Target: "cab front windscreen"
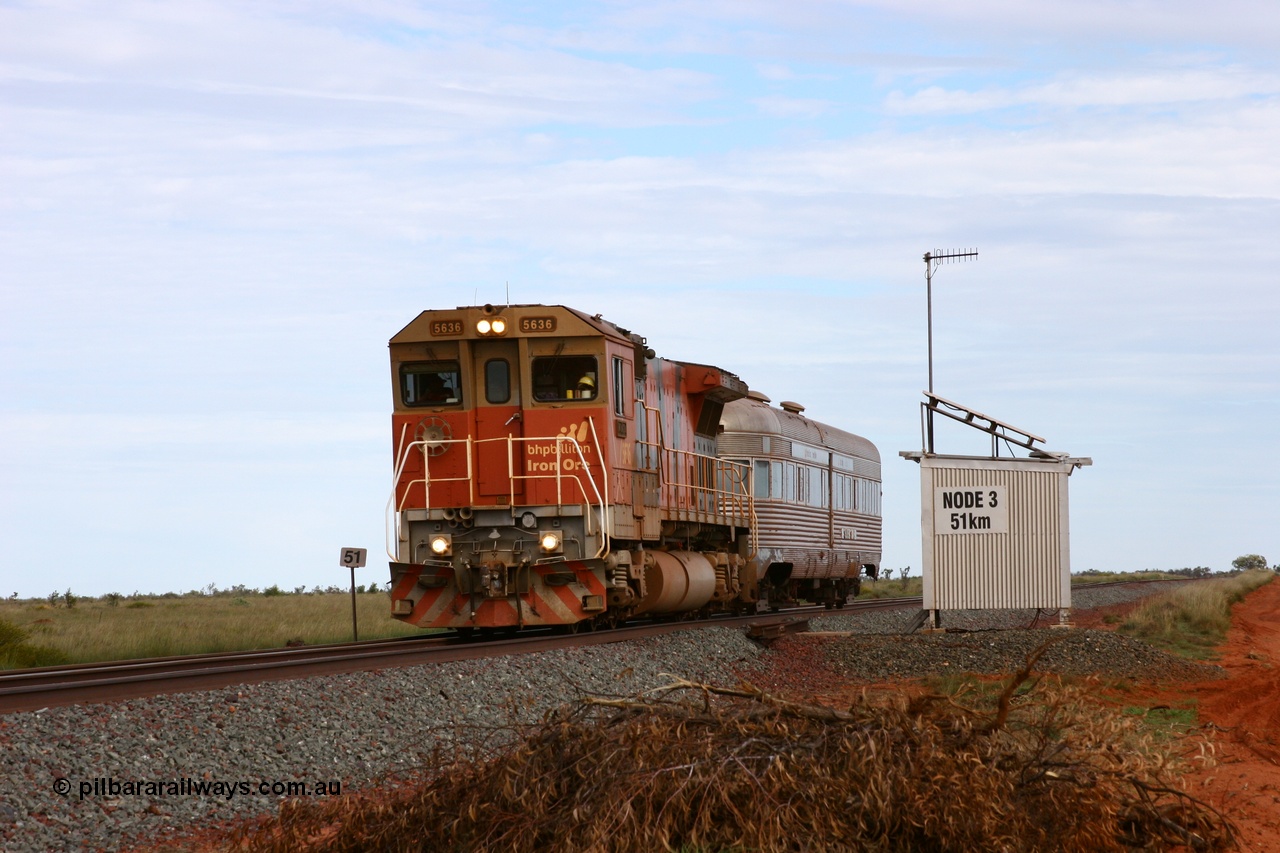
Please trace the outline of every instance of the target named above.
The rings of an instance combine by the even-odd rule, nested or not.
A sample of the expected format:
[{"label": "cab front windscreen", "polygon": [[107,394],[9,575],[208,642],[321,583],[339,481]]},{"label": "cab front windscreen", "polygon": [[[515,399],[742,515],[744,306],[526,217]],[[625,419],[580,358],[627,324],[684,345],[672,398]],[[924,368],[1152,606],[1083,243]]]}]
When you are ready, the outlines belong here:
[{"label": "cab front windscreen", "polygon": [[433,361],[402,364],[400,368],[400,392],[403,405],[411,407],[458,405],[462,403],[461,373],[458,361]]}]

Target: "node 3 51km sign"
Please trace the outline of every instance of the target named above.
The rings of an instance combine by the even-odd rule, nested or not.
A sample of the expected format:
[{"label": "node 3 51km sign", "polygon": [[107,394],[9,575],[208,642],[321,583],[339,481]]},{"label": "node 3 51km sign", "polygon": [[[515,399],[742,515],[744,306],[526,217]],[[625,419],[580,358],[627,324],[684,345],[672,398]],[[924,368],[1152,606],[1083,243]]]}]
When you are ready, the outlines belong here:
[{"label": "node 3 51km sign", "polygon": [[1007,487],[1002,485],[992,485],[979,487],[935,487],[934,518],[934,534],[1008,533],[1008,514]]}]

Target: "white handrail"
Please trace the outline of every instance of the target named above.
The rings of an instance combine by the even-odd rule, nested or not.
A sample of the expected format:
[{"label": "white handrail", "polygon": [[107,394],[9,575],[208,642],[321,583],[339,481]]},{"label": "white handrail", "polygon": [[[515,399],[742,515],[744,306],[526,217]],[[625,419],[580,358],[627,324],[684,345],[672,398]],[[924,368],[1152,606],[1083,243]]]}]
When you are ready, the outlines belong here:
[{"label": "white handrail", "polygon": [[[508,469],[511,486],[508,503],[515,507],[515,481],[520,480],[536,480],[554,476],[556,484],[556,500],[558,506],[563,505],[563,482],[568,479],[576,484],[584,499],[584,516],[587,522],[586,532],[590,534],[592,495],[599,510],[599,527],[605,537],[609,536],[607,509],[608,483],[606,478],[604,496],[591,473],[593,468],[587,459],[583,445],[576,439],[567,435],[551,436],[509,436]],[[515,474],[512,453],[516,442],[554,442],[555,448],[554,474]],[[568,458],[575,458],[583,471],[587,473],[586,480],[590,487],[590,492],[577,475],[564,473],[564,456],[563,448],[566,444],[574,450]],[[596,447],[601,448],[592,418],[588,418]],[[607,549],[607,540],[603,539],[596,556],[601,556]]]},{"label": "white handrail", "polygon": [[[603,447],[595,427],[594,418],[588,417],[587,419],[594,442],[602,457],[602,470],[604,474],[604,492],[603,499],[600,505],[601,527],[601,544],[595,556],[597,559],[603,556],[609,549],[609,540],[613,534],[609,522],[611,518],[609,499],[609,484],[608,469],[603,462]],[[585,458],[583,467],[586,468]],[[594,477],[592,481],[594,489]]]},{"label": "white handrail", "polygon": [[[647,415],[653,413],[658,442],[646,441],[636,443],[656,450],[659,482],[664,492],[671,489],[686,490],[693,495],[701,493],[715,498],[716,507],[715,514],[730,514],[719,512],[719,503],[721,496],[731,503],[744,499],[747,505],[745,517],[750,519],[754,513],[753,496],[749,486],[741,494],[717,488],[715,483],[700,486],[691,482],[677,482],[669,476],[671,468],[666,459],[667,453],[677,460],[684,456],[692,457],[695,466],[701,463],[710,463],[711,470],[717,475],[733,464],[723,459],[691,451],[667,447],[661,411],[644,404],[643,408]],[[697,500],[694,500],[694,511],[701,511],[696,508]],[[676,471],[681,471],[680,465],[675,465]]]},{"label": "white handrail", "polygon": [[[413,486],[422,483],[424,487],[424,508],[430,508],[431,483],[468,481],[469,505],[475,504],[475,472],[473,444],[506,440],[509,484],[508,506],[516,508],[515,489],[517,480],[537,480],[555,477],[557,506],[563,506],[564,480],[571,480],[582,494],[587,535],[592,534],[592,497],[597,508],[600,543],[595,558],[606,554],[611,535],[608,467],[603,460],[604,449],[593,418],[587,417],[594,445],[602,456],[603,494],[595,479],[583,445],[571,435],[545,436],[508,436],[481,440],[469,438],[405,441],[408,424],[403,425],[399,439],[391,493],[386,504],[386,551],[391,560],[397,560],[401,521],[400,517]],[[752,532],[752,548],[755,539],[754,471],[749,468],[745,480],[738,475],[736,464],[715,456],[666,447],[661,412],[644,404],[646,415],[653,413],[657,442],[637,440],[637,445],[653,449],[661,489],[686,491],[694,499],[690,508],[699,513],[745,517]],[[555,451],[554,474],[517,474],[514,456],[517,443],[553,442]],[[425,450],[454,444],[466,444],[466,475],[461,477],[431,478],[430,454]],[[673,482],[667,453],[677,460],[690,456],[695,469],[710,475],[710,482]],[[406,465],[414,448],[423,448],[424,476],[404,484],[403,501],[396,500]],[[564,445],[573,449],[567,458],[576,459],[587,480],[564,470]],[[698,496],[712,499],[700,510]],[[722,476],[730,488],[719,487]]]},{"label": "white handrail", "polygon": [[[412,487],[421,482],[424,486],[424,506],[430,506],[430,487],[432,479],[430,475],[430,455],[425,451],[427,447],[437,447],[442,445],[461,444],[467,445],[467,473],[465,477],[437,478],[436,482],[455,482],[468,481],[469,503],[474,505],[474,475],[471,449],[472,439],[468,437],[461,439],[448,439],[416,440],[403,446],[404,432],[402,428],[401,442],[402,446],[401,451],[397,451],[397,459],[393,475],[392,487],[385,511],[385,533],[384,537],[388,555],[394,562],[400,558],[390,548],[390,534],[393,526],[399,542],[399,515],[408,499]],[[402,475],[410,454],[416,446],[424,449],[424,477],[412,480],[405,484],[404,499],[399,503],[395,502]],[[392,515],[393,506],[395,511]]]},{"label": "white handrail", "polygon": [[[395,499],[396,491],[402,471],[402,454],[404,450],[404,440],[408,425],[407,421],[402,427],[398,441],[393,468],[393,477],[392,488],[384,512],[384,544],[387,555],[394,562],[399,560],[398,547],[400,528],[399,516],[398,512],[393,514],[391,509]],[[396,547],[396,554],[391,551],[391,534],[394,528]]]}]

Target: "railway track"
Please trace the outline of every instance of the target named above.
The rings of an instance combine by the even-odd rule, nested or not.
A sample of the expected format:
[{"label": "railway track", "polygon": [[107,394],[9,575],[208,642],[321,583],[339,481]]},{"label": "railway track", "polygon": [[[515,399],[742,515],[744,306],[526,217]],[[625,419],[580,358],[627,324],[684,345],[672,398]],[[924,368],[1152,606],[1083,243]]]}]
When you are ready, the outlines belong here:
[{"label": "railway track", "polygon": [[[566,634],[528,631],[516,636],[468,641],[453,633],[396,639],[112,662],[0,672],[0,714],[82,703],[116,701],[169,693],[217,689],[233,685],[538,652],[554,649],[625,641],[699,627],[745,627],[753,623],[780,622],[791,618],[882,609],[921,607],[922,599],[917,597],[856,600],[839,611],[813,606],[714,619],[634,624],[606,631]],[[1091,587],[1160,584],[1172,581],[1117,581],[1087,585]]]},{"label": "railway track", "polygon": [[22,670],[0,673],[0,714],[66,705],[124,700],[166,693],[216,689],[241,684],[546,651],[552,649],[626,641],[698,627],[744,627],[752,623],[772,622],[827,613],[920,606],[919,597],[855,601],[841,611],[829,611],[820,606],[800,607],[766,613],[699,620],[634,624],[606,631],[573,634],[533,633],[472,641],[450,634],[326,645],[87,664],[64,667]]}]

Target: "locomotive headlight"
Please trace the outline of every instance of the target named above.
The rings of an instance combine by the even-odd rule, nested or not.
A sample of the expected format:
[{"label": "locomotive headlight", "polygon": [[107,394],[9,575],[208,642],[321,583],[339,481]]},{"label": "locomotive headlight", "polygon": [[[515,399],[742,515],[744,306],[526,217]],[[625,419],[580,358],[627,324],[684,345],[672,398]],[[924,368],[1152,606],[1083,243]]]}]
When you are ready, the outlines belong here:
[{"label": "locomotive headlight", "polygon": [[452,551],[451,534],[434,534],[429,541],[429,547],[434,556],[450,556]]},{"label": "locomotive headlight", "polygon": [[492,328],[492,323],[487,319],[482,319],[477,322],[476,327],[478,333],[482,335],[488,335]]},{"label": "locomotive headlight", "polygon": [[562,536],[560,532],[556,531],[544,531],[539,534],[539,545],[542,551],[546,553],[557,553],[561,551],[562,547]]},{"label": "locomotive headlight", "polygon": [[508,327],[504,318],[497,318],[492,321],[492,330],[495,335],[504,335]]}]

